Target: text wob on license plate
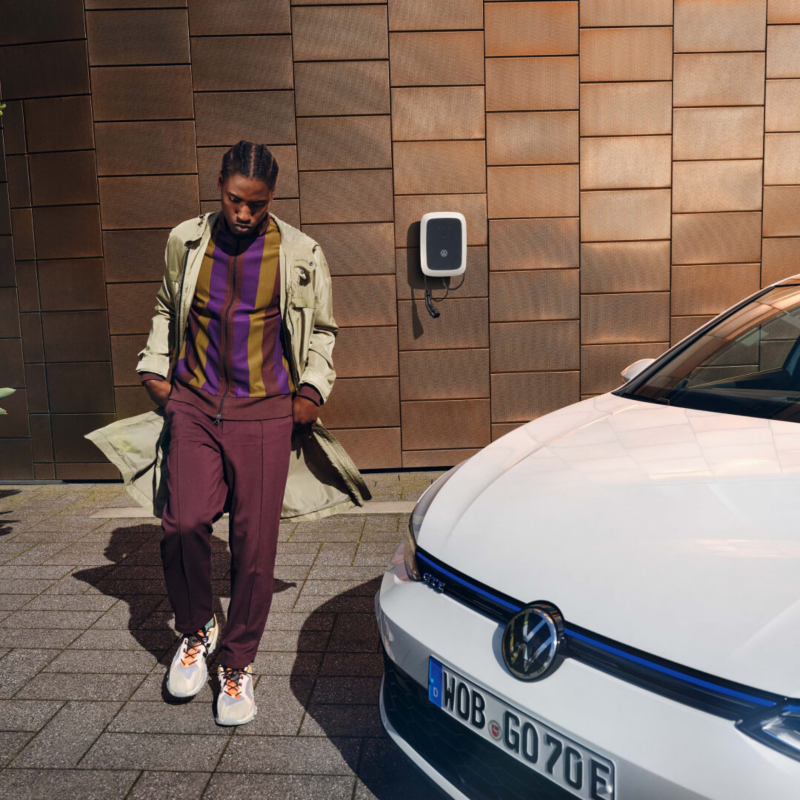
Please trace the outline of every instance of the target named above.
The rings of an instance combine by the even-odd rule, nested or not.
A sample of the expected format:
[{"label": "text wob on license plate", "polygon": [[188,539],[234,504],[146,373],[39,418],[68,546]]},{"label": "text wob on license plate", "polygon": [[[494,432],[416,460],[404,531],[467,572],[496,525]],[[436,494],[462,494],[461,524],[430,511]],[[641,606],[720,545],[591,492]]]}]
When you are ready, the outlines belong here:
[{"label": "text wob on license plate", "polygon": [[614,800],[614,766],[612,762],[580,745],[480,688],[431,657],[429,661],[429,699],[437,707],[530,768],[578,797],[588,800]]}]

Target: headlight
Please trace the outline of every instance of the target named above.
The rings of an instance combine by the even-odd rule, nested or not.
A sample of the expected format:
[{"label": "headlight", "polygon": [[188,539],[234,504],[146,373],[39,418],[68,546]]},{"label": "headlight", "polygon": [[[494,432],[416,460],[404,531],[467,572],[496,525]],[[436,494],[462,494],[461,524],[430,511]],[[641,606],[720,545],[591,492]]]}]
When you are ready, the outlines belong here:
[{"label": "headlight", "polygon": [[800,760],[800,705],[792,704],[782,707],[765,715],[761,715],[755,719],[745,720],[737,724],[738,728],[748,735],[788,756]]},{"label": "headlight", "polygon": [[467,460],[464,460],[437,479],[423,494],[419,499],[411,515],[405,540],[404,555],[405,566],[409,577],[414,580],[421,580],[421,574],[416,561],[417,540],[424,518],[434,499],[444,485]]}]

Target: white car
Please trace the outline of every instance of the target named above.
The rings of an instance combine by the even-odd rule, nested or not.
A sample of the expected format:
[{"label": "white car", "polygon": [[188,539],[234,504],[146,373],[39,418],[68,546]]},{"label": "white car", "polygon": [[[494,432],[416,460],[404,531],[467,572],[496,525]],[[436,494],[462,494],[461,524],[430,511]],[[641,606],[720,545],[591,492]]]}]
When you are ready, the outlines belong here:
[{"label": "white car", "polygon": [[375,603],[386,663],[381,696],[383,726],[405,754],[451,797],[475,800],[581,798],[588,800],[798,800],[800,787],[800,282],[800,275],[761,291],[711,321],[658,358],[630,366],[622,389],[556,411],[509,433],[438,479],[422,496],[412,516],[408,536],[385,575]]}]

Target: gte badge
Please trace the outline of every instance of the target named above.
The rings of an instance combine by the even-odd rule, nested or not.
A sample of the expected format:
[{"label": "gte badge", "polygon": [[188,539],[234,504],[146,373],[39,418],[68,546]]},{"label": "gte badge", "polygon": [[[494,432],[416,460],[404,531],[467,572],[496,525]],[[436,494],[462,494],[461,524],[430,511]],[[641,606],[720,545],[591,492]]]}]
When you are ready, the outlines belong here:
[{"label": "gte badge", "polygon": [[557,608],[548,603],[538,602],[523,609],[510,620],[505,629],[502,644],[502,653],[505,664],[514,677],[524,681],[534,681],[542,679],[553,672],[563,660],[563,618]]},{"label": "gte badge", "polygon": [[426,572],[423,576],[423,580],[428,586],[432,588],[438,593],[444,592],[445,587],[445,583],[431,574]]}]

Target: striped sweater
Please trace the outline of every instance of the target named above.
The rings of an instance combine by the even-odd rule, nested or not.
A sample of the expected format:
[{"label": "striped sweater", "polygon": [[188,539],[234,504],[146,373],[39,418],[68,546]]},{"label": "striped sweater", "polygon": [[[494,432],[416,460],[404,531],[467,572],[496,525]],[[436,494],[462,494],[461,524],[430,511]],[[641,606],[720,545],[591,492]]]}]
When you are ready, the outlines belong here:
[{"label": "striped sweater", "polygon": [[[223,419],[267,419],[292,415],[291,398],[295,389],[283,347],[282,321],[280,311],[279,228],[269,215],[254,237],[240,238],[231,236],[220,214],[203,258],[190,308],[186,335],[176,365],[170,401],[190,403],[211,416]],[[319,392],[304,385],[299,393],[320,404]],[[143,373],[142,380],[161,377],[151,373]]]}]

